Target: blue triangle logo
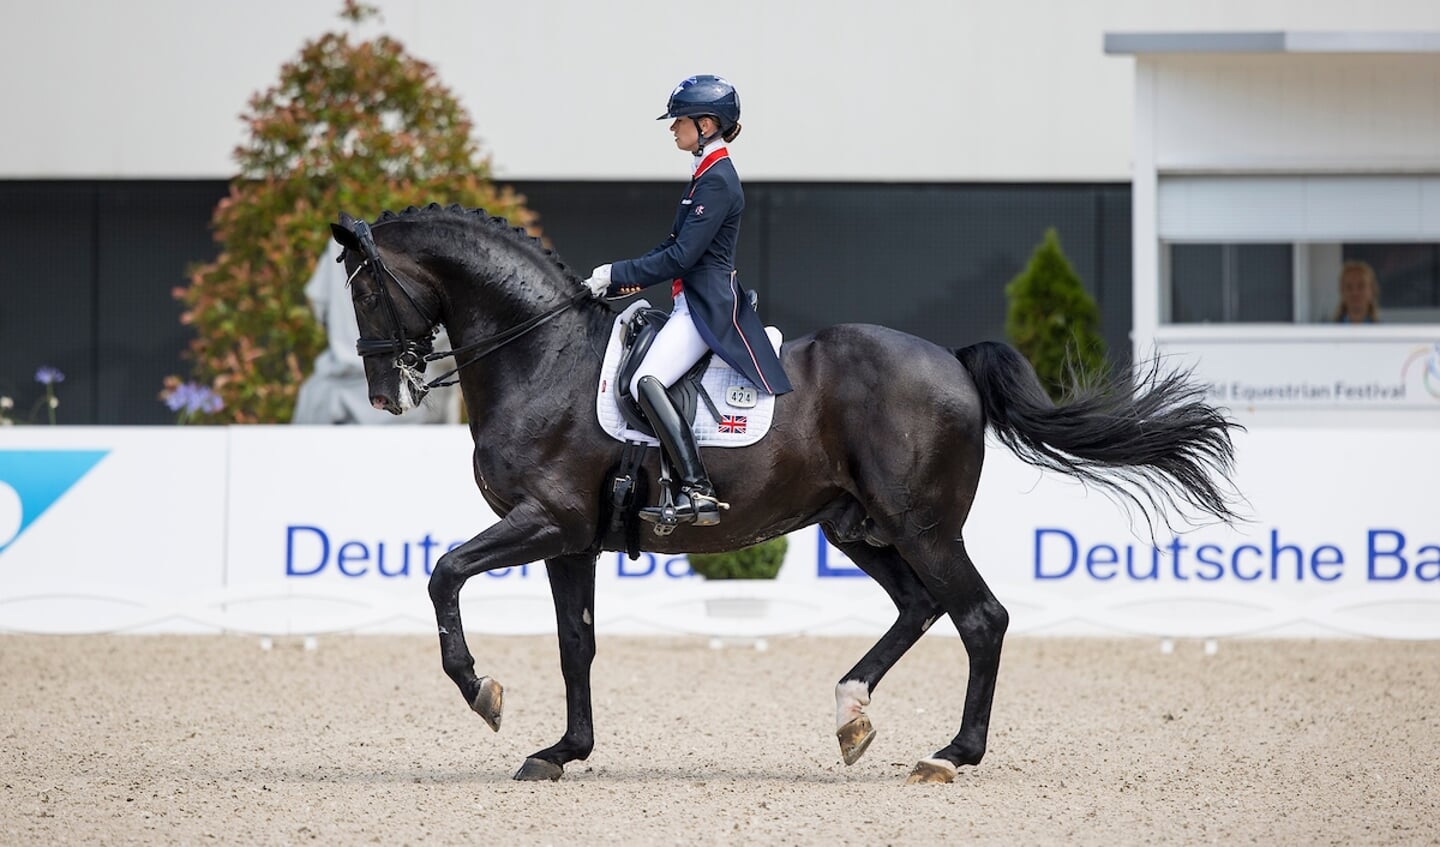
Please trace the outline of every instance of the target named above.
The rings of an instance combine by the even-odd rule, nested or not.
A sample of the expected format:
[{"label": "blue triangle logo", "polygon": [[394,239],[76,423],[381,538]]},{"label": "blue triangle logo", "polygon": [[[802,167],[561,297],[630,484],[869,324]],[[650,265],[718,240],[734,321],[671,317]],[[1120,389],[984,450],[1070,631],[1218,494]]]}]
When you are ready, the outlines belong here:
[{"label": "blue triangle logo", "polygon": [[39,517],[109,453],[103,450],[0,450],[0,552],[4,551]]}]

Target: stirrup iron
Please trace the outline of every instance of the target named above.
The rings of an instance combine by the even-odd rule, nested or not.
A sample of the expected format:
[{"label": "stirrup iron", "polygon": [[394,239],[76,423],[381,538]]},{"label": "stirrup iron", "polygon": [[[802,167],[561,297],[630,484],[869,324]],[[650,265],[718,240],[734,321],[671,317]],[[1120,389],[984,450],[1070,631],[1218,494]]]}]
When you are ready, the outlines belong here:
[{"label": "stirrup iron", "polygon": [[[714,495],[697,492],[685,492],[685,496],[690,500],[694,526],[713,526],[719,524],[719,511],[730,509],[730,504],[719,500]],[[702,503],[708,504],[714,508],[701,508]]]},{"label": "stirrup iron", "polygon": [[700,527],[717,525],[719,521],[719,511],[730,509],[730,504],[719,501],[714,495],[691,490],[684,486],[681,487],[681,495],[684,499],[683,503],[677,502],[671,485],[672,479],[669,460],[662,449],[659,483],[660,501],[658,505],[639,509],[638,518],[654,524],[654,534],[664,537],[672,533],[677,526],[691,524]]}]

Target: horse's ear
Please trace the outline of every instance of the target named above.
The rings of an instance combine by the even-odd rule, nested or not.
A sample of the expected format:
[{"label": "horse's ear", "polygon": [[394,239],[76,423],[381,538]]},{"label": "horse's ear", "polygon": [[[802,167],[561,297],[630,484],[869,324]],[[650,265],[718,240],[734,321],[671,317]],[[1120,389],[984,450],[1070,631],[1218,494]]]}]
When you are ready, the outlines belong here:
[{"label": "horse's ear", "polygon": [[359,240],[352,228],[355,220],[347,214],[342,212],[338,223],[330,224],[333,239],[343,247],[358,252],[362,252]]}]

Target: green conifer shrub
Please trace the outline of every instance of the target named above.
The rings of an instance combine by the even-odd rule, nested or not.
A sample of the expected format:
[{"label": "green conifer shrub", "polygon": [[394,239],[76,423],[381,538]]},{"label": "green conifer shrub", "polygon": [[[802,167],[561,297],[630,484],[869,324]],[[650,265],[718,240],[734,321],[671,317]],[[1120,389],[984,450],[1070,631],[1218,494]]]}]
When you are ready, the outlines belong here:
[{"label": "green conifer shrub", "polygon": [[1099,309],[1064,255],[1056,229],[1050,227],[1033,253],[1025,269],[1008,283],[1005,290],[1009,301],[1006,330],[1010,342],[1030,361],[1052,399],[1061,400],[1068,389],[1080,384],[1086,384],[1103,376],[1107,367],[1105,342],[1099,332]]}]

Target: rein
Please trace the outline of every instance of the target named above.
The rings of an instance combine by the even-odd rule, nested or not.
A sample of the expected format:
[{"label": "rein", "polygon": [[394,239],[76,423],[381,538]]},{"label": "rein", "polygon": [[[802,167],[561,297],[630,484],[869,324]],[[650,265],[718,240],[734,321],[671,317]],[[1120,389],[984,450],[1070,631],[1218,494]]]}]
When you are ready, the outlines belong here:
[{"label": "rein", "polygon": [[[591,296],[584,287],[554,307],[515,326],[474,342],[442,351],[433,351],[433,340],[438,319],[421,307],[399,276],[386,265],[380,256],[368,223],[357,220],[354,229],[366,257],[350,275],[347,284],[368,265],[380,291],[393,327],[391,338],[385,340],[359,339],[356,346],[358,355],[366,357],[396,353],[395,365],[412,388],[421,396],[434,388],[458,384],[460,371],[546,323]],[[391,278],[413,308],[431,328],[430,337],[422,339],[407,339],[395,304],[384,276]],[[426,383],[417,365],[454,357],[457,363],[453,368]],[[464,354],[470,354],[462,363],[458,357]]]},{"label": "rein", "polygon": [[[452,385],[458,382],[458,378],[442,381],[493,352],[544,324],[565,311],[590,297],[588,290],[582,289],[574,295],[548,310],[515,326],[478,341],[445,351],[432,352],[424,355],[424,361],[429,362],[452,357],[456,358],[457,364],[450,370],[424,385],[425,389]],[[459,362],[458,356],[465,353],[472,354],[464,362]]]}]

